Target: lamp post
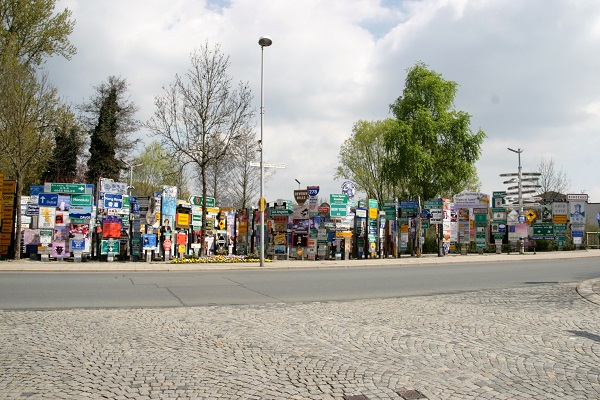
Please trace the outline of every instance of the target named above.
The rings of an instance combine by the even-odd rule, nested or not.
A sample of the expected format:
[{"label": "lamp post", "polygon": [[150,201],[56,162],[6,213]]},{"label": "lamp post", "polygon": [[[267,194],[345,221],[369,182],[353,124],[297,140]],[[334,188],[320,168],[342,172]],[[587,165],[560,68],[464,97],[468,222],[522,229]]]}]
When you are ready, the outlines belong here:
[{"label": "lamp post", "polygon": [[[519,214],[519,224],[521,221],[522,217],[524,214],[523,204],[522,183],[522,174],[521,159],[520,155],[525,150],[518,148],[520,149],[515,150],[511,148],[507,148],[510,151],[518,154],[518,173],[517,177],[518,189]],[[523,244],[523,238],[519,238],[518,245],[519,253],[522,254],[524,253]]]},{"label": "lamp post", "polygon": [[294,180],[298,183],[299,187],[298,185],[298,190],[302,189],[301,188],[301,182],[297,179]]},{"label": "lamp post", "polygon": [[264,47],[269,47],[272,43],[272,39],[268,36],[263,36],[259,38],[258,43],[261,48],[261,97],[260,120],[260,202],[260,210],[261,214],[260,221],[260,267],[264,266],[265,235],[265,220],[264,216],[265,210],[265,205],[266,201],[264,197],[264,164],[263,155],[264,151],[263,132],[264,98]]}]

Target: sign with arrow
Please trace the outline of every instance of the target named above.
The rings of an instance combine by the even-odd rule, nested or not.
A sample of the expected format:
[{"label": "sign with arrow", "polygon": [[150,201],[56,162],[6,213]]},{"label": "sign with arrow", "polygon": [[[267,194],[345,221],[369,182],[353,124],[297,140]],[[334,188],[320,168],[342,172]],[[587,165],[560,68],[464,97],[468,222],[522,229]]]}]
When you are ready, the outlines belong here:
[{"label": "sign with arrow", "polygon": [[38,204],[39,206],[48,207],[56,207],[58,204],[58,194],[52,193],[42,193],[38,195]]}]

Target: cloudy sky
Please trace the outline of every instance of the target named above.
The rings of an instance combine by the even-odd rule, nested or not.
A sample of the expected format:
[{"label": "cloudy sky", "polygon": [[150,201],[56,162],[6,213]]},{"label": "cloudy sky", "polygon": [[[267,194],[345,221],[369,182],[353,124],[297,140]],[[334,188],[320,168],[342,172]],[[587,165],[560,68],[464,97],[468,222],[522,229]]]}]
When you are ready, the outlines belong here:
[{"label": "cloudy sky", "polygon": [[591,202],[600,202],[600,2],[596,0],[425,0],[421,1],[365,0],[61,0],[56,9],[70,8],[77,23],[70,40],[79,50],[72,60],[51,59],[46,66],[54,83],[66,100],[77,105],[91,96],[95,87],[113,74],[128,79],[131,99],[141,108],[136,118],[146,122],[154,112],[153,99],[162,89],[190,67],[189,54],[203,43],[218,44],[231,61],[229,73],[234,82],[249,82],[255,98],[257,136],[259,127],[261,49],[257,42],[262,35],[271,36],[274,45],[264,50],[265,80],[264,150],[265,162],[286,164],[265,186],[267,201],[293,198],[293,190],[308,185],[320,185],[320,196],[341,192],[342,181],[333,179],[341,145],[351,134],[353,124],[360,120],[374,121],[391,117],[389,106],[403,92],[407,69],[421,61],[447,79],[460,84],[455,107],[472,115],[472,130],[482,129],[487,135],[477,167],[484,194],[505,189],[500,173],[517,172],[518,158],[506,148],[523,149],[521,160],[524,172],[535,171],[541,159],[552,160],[571,180],[570,193],[589,193]]}]

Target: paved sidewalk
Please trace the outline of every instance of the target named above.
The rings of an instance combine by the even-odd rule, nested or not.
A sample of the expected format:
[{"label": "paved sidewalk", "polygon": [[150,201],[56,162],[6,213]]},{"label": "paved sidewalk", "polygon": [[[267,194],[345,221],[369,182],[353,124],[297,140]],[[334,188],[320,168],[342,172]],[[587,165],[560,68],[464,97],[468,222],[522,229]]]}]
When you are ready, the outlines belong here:
[{"label": "paved sidewalk", "polygon": [[577,258],[600,258],[600,249],[591,249],[593,250],[542,252],[527,252],[523,254],[514,253],[508,254],[482,254],[456,255],[452,254],[441,257],[427,254],[420,257],[403,256],[399,258],[373,259],[300,261],[296,260],[277,260],[270,262],[265,262],[265,266],[261,268],[258,262],[252,263],[176,263],[160,261],[146,262],[116,261],[112,262],[92,261],[75,262],[71,261],[50,261],[46,262],[32,261],[28,259],[0,261],[0,271],[27,271],[76,272],[127,271],[186,271],[228,269],[285,269],[308,268],[336,268],[396,266],[467,263],[511,262],[518,261],[565,260]]}]

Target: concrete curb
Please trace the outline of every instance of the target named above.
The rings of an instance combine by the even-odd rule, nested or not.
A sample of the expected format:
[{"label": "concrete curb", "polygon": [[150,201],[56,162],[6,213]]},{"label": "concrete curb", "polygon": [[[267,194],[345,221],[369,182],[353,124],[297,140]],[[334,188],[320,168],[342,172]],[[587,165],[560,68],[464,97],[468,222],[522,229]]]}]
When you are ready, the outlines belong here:
[{"label": "concrete curb", "polygon": [[600,278],[592,279],[584,281],[578,284],[577,289],[577,293],[585,299],[595,304],[600,305]]}]

